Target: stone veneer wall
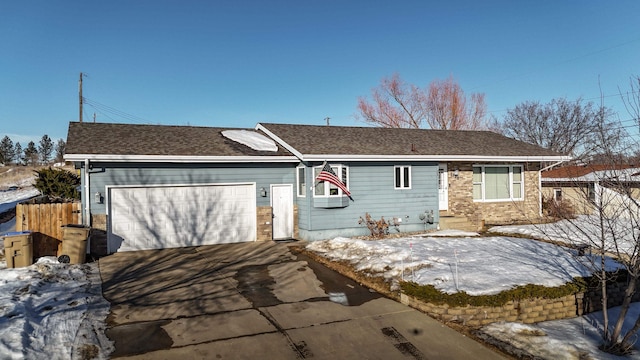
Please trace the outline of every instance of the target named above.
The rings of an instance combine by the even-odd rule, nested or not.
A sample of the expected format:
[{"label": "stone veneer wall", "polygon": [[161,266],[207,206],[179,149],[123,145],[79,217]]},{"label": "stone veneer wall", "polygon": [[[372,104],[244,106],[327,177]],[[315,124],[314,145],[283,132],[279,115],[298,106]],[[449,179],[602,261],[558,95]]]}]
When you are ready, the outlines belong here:
[{"label": "stone veneer wall", "polygon": [[[273,240],[272,210],[272,206],[263,206],[261,207],[257,207],[257,241],[266,241]],[[298,239],[299,232],[298,211],[298,207],[295,203],[293,208],[294,224],[294,232],[293,237]]]},{"label": "stone veneer wall", "polygon": [[89,252],[94,256],[98,257],[107,255],[107,214],[91,214],[91,227],[89,243]]},{"label": "stone veneer wall", "polygon": [[273,239],[272,214],[272,206],[258,206],[257,209],[257,241],[269,241]]},{"label": "stone veneer wall", "polygon": [[[495,224],[506,224],[538,218],[540,210],[539,203],[540,196],[539,187],[539,164],[525,164],[524,169],[525,195],[523,201],[473,202],[473,171],[472,166],[476,163],[466,162],[448,163],[448,180],[449,184],[448,193],[449,199],[448,214],[455,216],[464,216],[480,230],[484,223]],[[458,168],[458,177],[454,177],[454,171]],[[507,163],[492,163],[496,165],[501,165]]]},{"label": "stone veneer wall", "polygon": [[294,232],[293,237],[296,239],[300,238],[299,237],[299,223],[298,218],[299,220],[298,211],[298,205],[296,204],[294,204],[293,212],[294,220]]},{"label": "stone veneer wall", "polygon": [[481,326],[499,321],[518,322],[527,324],[559,319],[572,318],[582,314],[582,294],[570,295],[556,299],[532,299],[517,301],[511,301],[502,306],[497,307],[479,306],[452,307],[446,304],[440,305],[425,303],[405,294],[401,294],[401,302],[425,313],[432,317],[445,322],[454,322],[469,326]]}]

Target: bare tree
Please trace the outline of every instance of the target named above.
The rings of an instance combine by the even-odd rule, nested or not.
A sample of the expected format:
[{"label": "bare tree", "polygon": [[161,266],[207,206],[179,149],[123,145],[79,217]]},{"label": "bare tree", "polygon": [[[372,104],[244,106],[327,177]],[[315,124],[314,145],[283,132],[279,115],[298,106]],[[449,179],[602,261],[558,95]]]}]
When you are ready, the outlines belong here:
[{"label": "bare tree", "polygon": [[64,160],[64,156],[66,152],[66,144],[65,142],[61,137],[57,142],[55,146],[55,161],[58,162],[63,162]]},{"label": "bare tree", "polygon": [[430,83],[427,100],[427,122],[432,129],[472,130],[487,129],[486,119],[487,109],[483,93],[473,93],[468,100],[459,84],[451,77],[445,80],[436,80]]},{"label": "bare tree", "polygon": [[539,102],[525,102],[508,111],[499,127],[504,135],[566,154],[571,155],[575,158],[582,158],[599,153],[602,149],[603,142],[610,145],[614,144],[619,145],[624,135],[624,131],[619,122],[613,121],[613,111],[603,106],[596,106],[591,102],[584,103],[581,99],[570,101],[565,98],[558,98],[545,105]]},{"label": "bare tree", "polygon": [[[575,194],[572,200],[585,215],[575,218],[567,216],[553,226],[549,227],[547,234],[557,238],[567,239],[575,246],[586,246],[591,249],[591,255],[579,257],[599,283],[600,304],[603,314],[601,333],[603,342],[601,349],[607,352],[619,355],[629,354],[634,344],[640,325],[640,315],[635,319],[632,326],[625,329],[624,324],[637,291],[637,285],[640,278],[640,183],[639,169],[628,166],[626,157],[620,155],[620,138],[612,135],[609,130],[604,128],[604,121],[600,121],[590,128],[593,132],[582,136],[589,136],[593,142],[598,144],[597,150],[601,164],[598,171],[593,171],[587,176],[579,177],[573,176],[569,186],[573,188],[571,193]],[[621,306],[617,318],[611,318],[607,307],[616,299],[610,298],[610,287],[613,282],[620,283],[620,274],[610,268],[608,259],[614,259],[622,268],[626,277],[622,276],[624,287],[624,291],[621,301],[613,304]],[[640,117],[640,107],[626,106],[634,118]],[[601,114],[591,114],[601,120],[605,117]],[[636,104],[640,104],[640,94],[638,98]]]},{"label": "bare tree", "polygon": [[371,101],[363,97],[358,98],[359,116],[366,122],[378,126],[400,128],[416,128],[429,127],[433,129],[445,129],[456,130],[471,129],[476,130],[488,128],[486,121],[486,104],[484,100],[484,94],[472,94],[468,99],[458,83],[451,77],[444,81],[434,80],[428,88],[421,88],[415,85],[404,82],[397,73],[391,77],[382,79],[380,85],[372,90]]},{"label": "bare tree", "polygon": [[621,97],[625,106],[627,113],[632,116],[640,130],[640,76],[632,76],[630,79],[630,90],[624,93],[619,89]]}]

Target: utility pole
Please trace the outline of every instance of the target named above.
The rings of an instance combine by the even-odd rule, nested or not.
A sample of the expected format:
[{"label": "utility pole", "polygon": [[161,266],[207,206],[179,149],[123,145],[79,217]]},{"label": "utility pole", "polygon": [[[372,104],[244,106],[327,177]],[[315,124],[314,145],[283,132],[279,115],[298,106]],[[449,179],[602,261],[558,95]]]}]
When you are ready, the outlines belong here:
[{"label": "utility pole", "polygon": [[326,117],[325,119],[326,123],[326,126],[330,126],[330,117]]},{"label": "utility pole", "polygon": [[84,73],[80,72],[79,81],[79,122],[83,123],[83,105],[82,86],[83,74]]}]

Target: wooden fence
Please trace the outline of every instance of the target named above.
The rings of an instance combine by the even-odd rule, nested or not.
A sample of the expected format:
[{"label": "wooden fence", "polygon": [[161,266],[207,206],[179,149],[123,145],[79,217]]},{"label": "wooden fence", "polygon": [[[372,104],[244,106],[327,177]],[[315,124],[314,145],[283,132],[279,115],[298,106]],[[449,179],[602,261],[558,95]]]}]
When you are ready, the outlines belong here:
[{"label": "wooden fence", "polygon": [[63,231],[62,226],[72,224],[81,224],[82,220],[81,207],[81,202],[70,202],[66,203],[25,203],[16,205],[16,231],[32,231],[34,257],[49,256],[57,256],[58,248],[63,237]]}]

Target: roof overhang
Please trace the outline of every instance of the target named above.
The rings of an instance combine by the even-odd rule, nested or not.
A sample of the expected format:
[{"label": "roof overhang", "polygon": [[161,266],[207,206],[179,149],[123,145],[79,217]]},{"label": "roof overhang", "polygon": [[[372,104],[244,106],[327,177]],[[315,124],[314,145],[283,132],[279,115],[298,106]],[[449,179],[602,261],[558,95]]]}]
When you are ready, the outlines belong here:
[{"label": "roof overhang", "polygon": [[66,161],[77,162],[82,162],[86,160],[104,162],[124,162],[139,163],[143,162],[154,163],[298,163],[299,159],[294,156],[203,156],[149,155],[118,155],[96,154],[67,154],[63,157]]},{"label": "roof overhang", "polygon": [[301,161],[368,161],[372,162],[377,161],[432,161],[443,162],[447,161],[456,162],[464,161],[481,162],[559,162],[568,161],[572,158],[568,156],[494,156],[472,155],[354,155],[332,154],[301,154]]}]

